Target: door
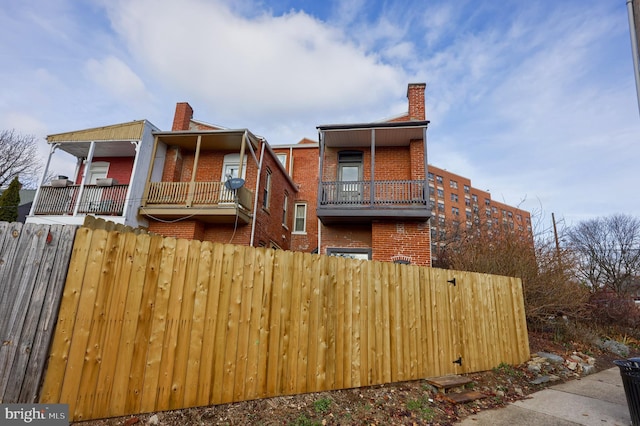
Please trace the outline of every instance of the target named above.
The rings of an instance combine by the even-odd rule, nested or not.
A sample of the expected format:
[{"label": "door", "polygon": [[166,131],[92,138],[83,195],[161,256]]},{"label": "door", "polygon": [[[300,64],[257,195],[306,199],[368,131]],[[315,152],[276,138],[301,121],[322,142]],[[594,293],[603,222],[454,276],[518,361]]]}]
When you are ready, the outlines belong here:
[{"label": "door", "polygon": [[340,153],[339,158],[338,181],[339,179],[338,190],[338,201],[342,203],[358,203],[362,201],[362,192],[363,188],[362,179],[362,153]]},{"label": "door", "polygon": [[83,202],[86,212],[95,213],[99,213],[110,210],[110,200],[103,200],[103,196],[104,188],[96,186],[97,180],[102,179],[107,177],[109,168],[109,162],[96,162],[91,164],[88,172],[87,183],[88,186],[84,189]]}]

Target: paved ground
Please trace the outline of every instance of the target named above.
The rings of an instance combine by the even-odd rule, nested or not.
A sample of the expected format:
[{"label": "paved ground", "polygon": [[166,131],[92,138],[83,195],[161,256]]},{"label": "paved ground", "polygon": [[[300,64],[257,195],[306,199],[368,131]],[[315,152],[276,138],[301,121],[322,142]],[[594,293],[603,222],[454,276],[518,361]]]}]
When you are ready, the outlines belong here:
[{"label": "paved ground", "polygon": [[462,426],[495,426],[510,425],[527,426],[531,425],[540,426],[573,426],[577,425],[600,426],[631,426],[631,419],[618,366],[589,376],[563,383],[529,395],[528,399],[518,401],[504,408],[480,412],[479,414],[468,417],[458,424]]}]

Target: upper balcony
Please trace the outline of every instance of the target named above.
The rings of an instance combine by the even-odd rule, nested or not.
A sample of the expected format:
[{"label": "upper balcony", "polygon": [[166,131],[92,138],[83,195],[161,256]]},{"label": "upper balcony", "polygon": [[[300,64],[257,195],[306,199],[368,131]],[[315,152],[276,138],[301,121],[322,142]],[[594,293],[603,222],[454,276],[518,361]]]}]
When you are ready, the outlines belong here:
[{"label": "upper balcony", "polygon": [[66,186],[41,186],[38,199],[34,202],[33,215],[50,215],[48,216],[87,214],[98,215],[119,216],[123,215],[129,185],[114,185],[110,186],[92,185],[85,185],[83,189],[80,185],[70,185]]},{"label": "upper balcony", "polygon": [[430,216],[428,189],[426,178],[427,163],[426,154],[426,133],[427,121],[408,121],[402,122],[320,126],[320,182],[318,192],[317,216],[324,224],[343,223],[364,223],[376,220],[400,220],[427,221]]},{"label": "upper balcony", "polygon": [[188,216],[204,222],[215,223],[232,223],[237,219],[245,224],[250,223],[253,198],[253,192],[245,187],[238,188],[235,192],[226,188],[223,182],[150,182],[148,196],[140,209],[141,214],[151,217],[161,217],[168,220]]}]

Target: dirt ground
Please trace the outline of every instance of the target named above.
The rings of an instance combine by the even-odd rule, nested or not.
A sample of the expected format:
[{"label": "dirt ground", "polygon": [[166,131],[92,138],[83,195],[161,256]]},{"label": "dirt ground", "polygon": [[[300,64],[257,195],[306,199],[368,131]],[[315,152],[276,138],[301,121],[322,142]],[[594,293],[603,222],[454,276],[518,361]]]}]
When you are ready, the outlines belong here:
[{"label": "dirt ground", "polygon": [[[472,389],[487,396],[476,401],[456,404],[450,401],[424,380],[405,382],[361,388],[281,397],[204,407],[74,423],[78,426],[102,426],[161,425],[174,426],[197,425],[271,425],[300,426],[339,425],[451,425],[463,418],[483,410],[501,407],[510,402],[524,398],[531,393],[558,382],[530,383],[541,375],[530,371],[527,364],[516,366],[503,365],[490,371],[468,374],[473,383],[465,385],[467,390]],[[557,344],[549,334],[529,332],[531,355],[541,351],[551,353],[567,358],[575,353],[586,354],[596,359],[595,370],[599,371],[613,367],[612,361],[622,357],[595,347],[574,343]],[[558,374],[557,380],[571,380],[580,376],[565,369],[563,374]],[[631,356],[639,356],[637,350]]]}]

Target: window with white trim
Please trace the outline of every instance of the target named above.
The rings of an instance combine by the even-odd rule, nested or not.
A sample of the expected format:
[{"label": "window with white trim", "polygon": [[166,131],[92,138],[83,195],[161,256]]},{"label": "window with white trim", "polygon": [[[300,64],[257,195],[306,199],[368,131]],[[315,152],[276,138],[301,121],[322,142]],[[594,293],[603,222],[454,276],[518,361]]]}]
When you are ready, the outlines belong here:
[{"label": "window with white trim", "polygon": [[265,184],[263,190],[263,198],[262,205],[264,209],[269,209],[270,203],[271,177],[272,173],[270,169],[266,169],[266,175]]},{"label": "window with white trim", "polygon": [[286,229],[287,227],[287,222],[288,202],[288,195],[286,191],[285,192],[284,196],[283,209],[282,224]]},{"label": "window with white trim", "polygon": [[306,223],[307,203],[295,203],[294,213],[295,217],[294,222],[294,228],[293,233],[306,233]]}]

